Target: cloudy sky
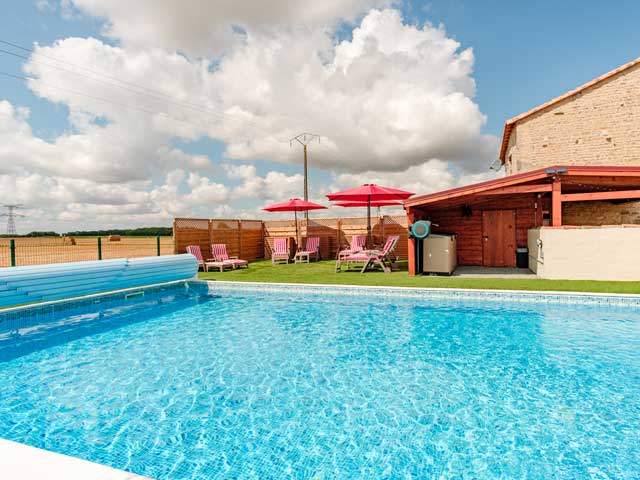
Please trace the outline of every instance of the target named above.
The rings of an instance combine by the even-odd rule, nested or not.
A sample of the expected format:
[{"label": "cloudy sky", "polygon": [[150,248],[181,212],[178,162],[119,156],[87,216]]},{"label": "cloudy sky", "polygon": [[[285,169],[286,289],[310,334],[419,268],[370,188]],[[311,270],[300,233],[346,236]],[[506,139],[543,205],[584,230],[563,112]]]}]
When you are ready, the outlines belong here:
[{"label": "cloudy sky", "polygon": [[[266,204],[302,194],[302,150],[288,140],[304,130],[322,136],[309,146],[311,198],[322,202],[326,193],[368,181],[424,193],[490,178],[504,120],[637,56],[640,36],[633,20],[640,12],[637,2],[617,2],[621,8],[601,9],[598,2],[515,2],[446,0],[429,2],[358,0],[240,2],[228,0],[32,0],[5,2],[0,27],[0,203],[25,203],[27,216],[18,220],[19,231],[169,225],[174,216],[257,218]],[[344,214],[334,208],[323,215]]]}]

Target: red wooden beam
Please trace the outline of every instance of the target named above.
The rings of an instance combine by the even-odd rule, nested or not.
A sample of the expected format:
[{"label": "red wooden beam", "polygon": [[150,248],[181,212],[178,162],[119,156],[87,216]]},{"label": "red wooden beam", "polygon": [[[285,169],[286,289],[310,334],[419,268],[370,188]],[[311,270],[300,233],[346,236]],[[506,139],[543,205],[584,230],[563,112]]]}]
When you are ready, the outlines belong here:
[{"label": "red wooden beam", "polygon": [[[413,238],[409,238],[407,247],[408,263],[408,276],[415,276],[416,274],[417,266],[415,260],[415,241]],[[415,210],[411,208],[406,208],[407,216],[407,224],[410,225],[414,222],[416,217]]]},{"label": "red wooden beam", "polygon": [[561,182],[560,178],[556,178],[552,184],[552,209],[551,207],[552,218],[551,225],[554,227],[558,227],[562,226],[562,201],[561,186]]},{"label": "red wooden beam", "polygon": [[552,191],[552,184],[541,184],[539,185],[523,185],[519,186],[505,187],[487,191],[482,193],[482,195],[495,195],[514,194],[527,193],[548,192]]},{"label": "red wooden beam", "polygon": [[561,202],[582,201],[612,200],[617,199],[636,199],[640,198],[640,190],[622,190],[620,191],[594,192],[583,193],[565,194],[561,195]]}]

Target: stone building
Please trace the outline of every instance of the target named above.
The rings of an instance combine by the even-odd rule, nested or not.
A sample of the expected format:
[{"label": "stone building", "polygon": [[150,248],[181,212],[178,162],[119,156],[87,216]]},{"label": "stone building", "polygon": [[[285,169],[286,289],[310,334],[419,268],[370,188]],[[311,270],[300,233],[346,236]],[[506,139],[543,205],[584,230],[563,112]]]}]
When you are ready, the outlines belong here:
[{"label": "stone building", "polygon": [[[509,120],[505,124],[500,153],[500,158],[508,175],[559,165],[602,166],[640,166],[640,57],[567,93]],[[640,224],[640,201],[628,202],[602,201],[598,202],[571,202],[563,205],[563,218],[566,225]]]}]

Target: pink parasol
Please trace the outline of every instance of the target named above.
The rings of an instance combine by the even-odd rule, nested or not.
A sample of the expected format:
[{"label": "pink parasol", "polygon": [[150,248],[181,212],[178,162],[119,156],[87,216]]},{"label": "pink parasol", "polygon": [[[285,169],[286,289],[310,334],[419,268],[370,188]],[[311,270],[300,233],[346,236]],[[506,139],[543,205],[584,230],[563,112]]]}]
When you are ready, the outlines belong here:
[{"label": "pink parasol", "polygon": [[305,211],[321,209],[326,209],[327,207],[311,202],[303,200],[299,198],[294,198],[287,201],[271,205],[267,207],[263,208],[263,210],[271,212],[286,212],[293,211],[294,215],[296,231],[296,242],[299,242],[298,234],[297,213],[299,211]]},{"label": "pink parasol", "polygon": [[396,201],[408,199],[413,193],[401,190],[381,186],[374,184],[365,184],[358,187],[327,195],[328,199],[332,201],[362,202],[363,206],[367,205],[367,244],[371,246],[371,214],[370,209],[373,202],[394,200]]}]

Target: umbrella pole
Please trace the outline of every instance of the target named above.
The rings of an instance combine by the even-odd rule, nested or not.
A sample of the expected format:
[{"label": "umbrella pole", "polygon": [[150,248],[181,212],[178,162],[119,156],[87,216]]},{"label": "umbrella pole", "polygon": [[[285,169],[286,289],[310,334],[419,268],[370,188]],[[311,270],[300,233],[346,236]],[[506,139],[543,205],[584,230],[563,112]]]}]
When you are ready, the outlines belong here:
[{"label": "umbrella pole", "polygon": [[294,209],[294,215],[296,238],[296,249],[298,249],[299,240],[298,236],[298,232],[297,213],[297,209]]},{"label": "umbrella pole", "polygon": [[372,196],[368,195],[367,206],[367,247],[372,249],[371,221],[371,197]]}]

